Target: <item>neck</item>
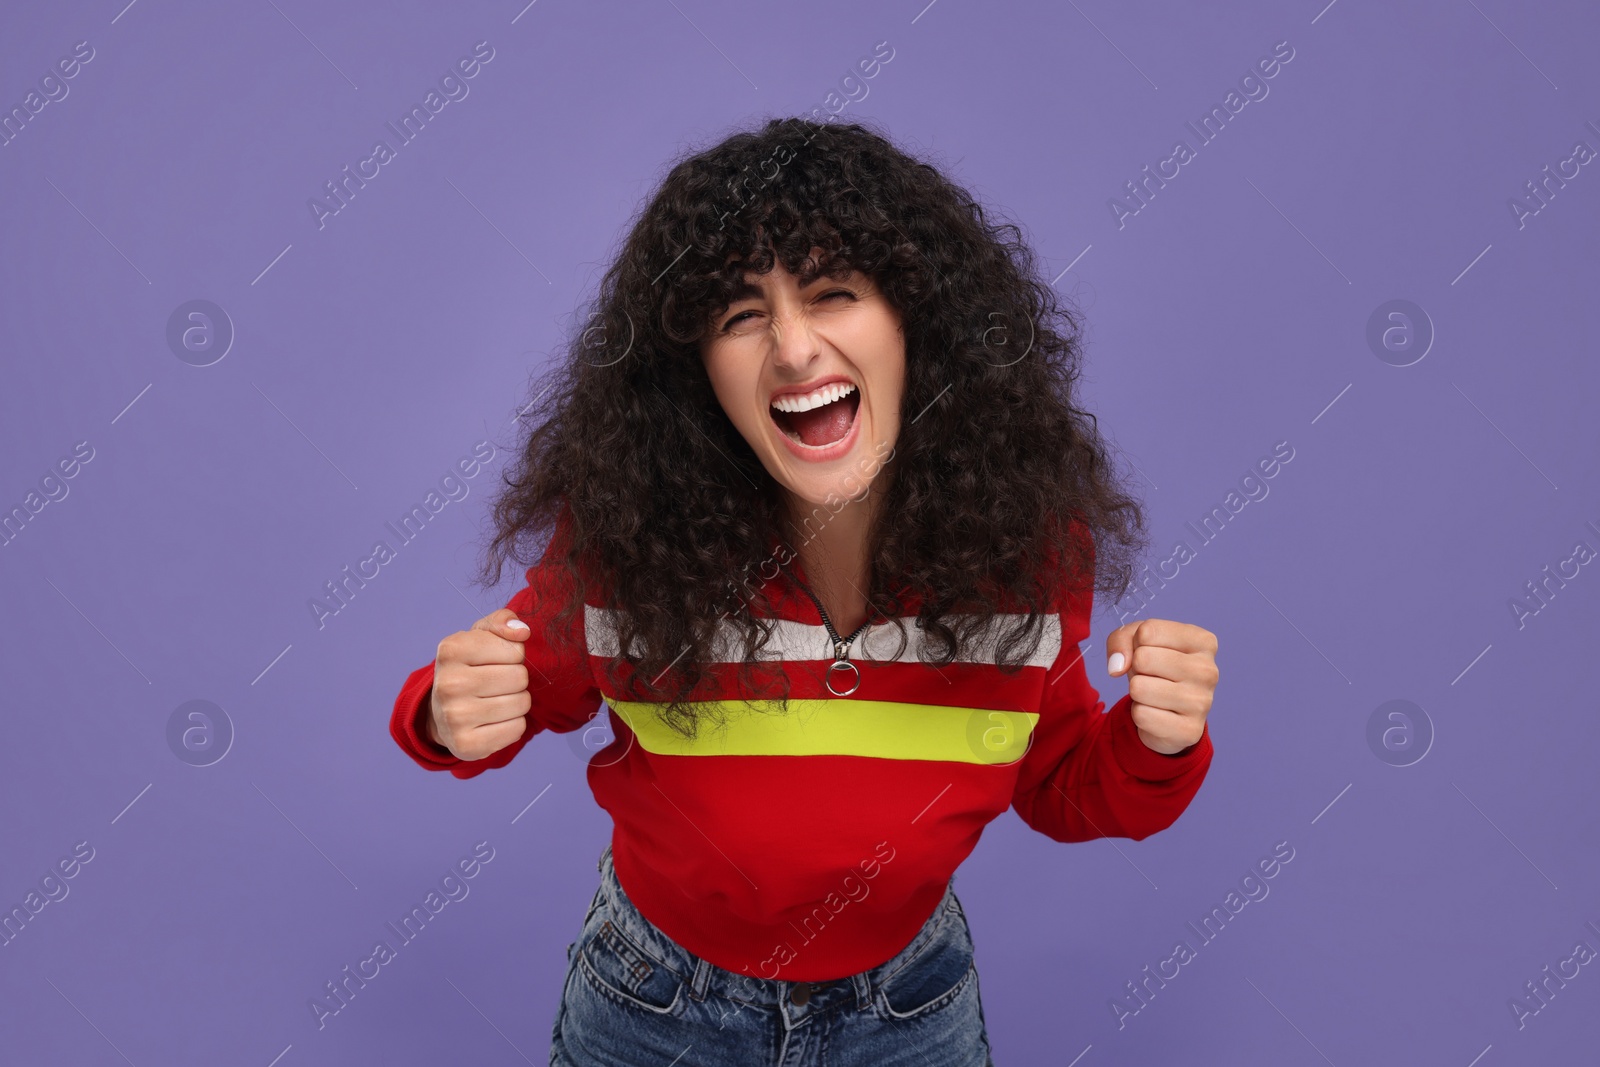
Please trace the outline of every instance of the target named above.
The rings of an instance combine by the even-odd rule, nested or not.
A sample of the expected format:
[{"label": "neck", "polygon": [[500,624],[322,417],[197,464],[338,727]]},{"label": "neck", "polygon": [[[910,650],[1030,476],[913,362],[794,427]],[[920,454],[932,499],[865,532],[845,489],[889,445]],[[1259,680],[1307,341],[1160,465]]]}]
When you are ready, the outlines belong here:
[{"label": "neck", "polygon": [[867,593],[870,583],[869,539],[882,497],[876,490],[848,503],[835,513],[826,505],[814,505],[785,491],[785,495],[797,553],[812,591],[822,602],[827,613],[842,635],[852,631],[866,620]]}]

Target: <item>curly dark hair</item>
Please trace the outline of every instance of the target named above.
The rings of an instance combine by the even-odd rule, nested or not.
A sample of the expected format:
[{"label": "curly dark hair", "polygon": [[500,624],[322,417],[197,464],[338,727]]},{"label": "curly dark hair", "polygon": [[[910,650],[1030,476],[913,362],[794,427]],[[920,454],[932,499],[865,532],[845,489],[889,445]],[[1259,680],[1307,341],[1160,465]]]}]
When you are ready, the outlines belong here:
[{"label": "curly dark hair", "polygon": [[993,222],[968,192],[864,123],[838,124],[785,116],[733,133],[710,148],[681,156],[638,216],[549,380],[533,380],[523,418],[532,428],[505,471],[479,581],[493,586],[510,559],[526,566],[548,546],[574,580],[549,636],[558,641],[591,593],[620,614],[608,684],[619,699],[660,701],[663,721],[690,737],[709,708],[694,704],[724,617],[743,638],[742,690],[787,711],[789,687],[775,666],[776,694],[757,668],[773,623],[758,581],[729,582],[771,564],[770,544],[786,544],[789,519],[778,487],[721,407],[700,357],[699,343],[747,270],[765,274],[775,258],[802,283],[856,269],[870,277],[902,317],[906,354],[901,427],[870,544],[869,619],[895,621],[905,646],[902,595],[916,595],[925,661],[943,667],[985,634],[1000,611],[1023,617],[994,641],[994,663],[1013,672],[1036,650],[1063,583],[1121,598],[1147,543],[1141,504],[1122,490],[1095,417],[1074,403],[1082,358],[1078,314],[1061,307],[1014,224]]}]

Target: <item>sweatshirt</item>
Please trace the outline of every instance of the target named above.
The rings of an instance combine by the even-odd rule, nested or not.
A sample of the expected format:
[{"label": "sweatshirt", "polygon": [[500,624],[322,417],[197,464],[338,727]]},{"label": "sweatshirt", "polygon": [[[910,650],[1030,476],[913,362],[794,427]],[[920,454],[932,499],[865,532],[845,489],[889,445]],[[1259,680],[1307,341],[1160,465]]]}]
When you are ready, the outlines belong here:
[{"label": "sweatshirt", "polygon": [[723,726],[703,719],[693,741],[670,729],[647,703],[612,698],[601,672],[618,648],[612,610],[592,602],[570,624],[582,655],[560,654],[547,643],[544,627],[570,589],[563,552],[571,530],[565,512],[543,556],[507,605],[532,628],[524,647],[532,700],[521,738],[481,760],[463,761],[427,738],[434,664],[410,672],[395,701],[389,730],[395,743],[420,766],[464,779],[506,767],[539,733],[578,731],[608,707],[613,740],[589,758],[586,776],[597,802],[613,818],[612,857],[617,880],[641,914],[681,947],[723,969],[766,979],[826,982],[875,967],[903,950],[932,914],[957,866],[973,851],[986,825],[1011,808],[1032,829],[1062,843],[1117,836],[1141,840],[1171,825],[1196,795],[1213,757],[1208,727],[1190,748],[1164,755],[1142,743],[1126,695],[1107,709],[1088,679],[1079,645],[1089,635],[1092,592],[1058,590],[1038,650],[1016,674],[996,667],[992,640],[943,667],[920,662],[915,599],[907,602],[904,649],[895,623],[870,619],[846,653],[860,675],[835,667],[832,693],[825,682],[836,648],[798,557],[763,568],[759,583],[778,621],[760,656],[790,679],[789,714],[745,704],[732,629],[695,700],[714,701],[727,716]]}]

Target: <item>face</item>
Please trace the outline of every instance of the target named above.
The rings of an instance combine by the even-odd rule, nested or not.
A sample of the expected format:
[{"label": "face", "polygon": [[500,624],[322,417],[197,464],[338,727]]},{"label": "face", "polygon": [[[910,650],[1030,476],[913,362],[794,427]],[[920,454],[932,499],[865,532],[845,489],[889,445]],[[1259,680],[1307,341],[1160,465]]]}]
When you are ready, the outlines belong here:
[{"label": "face", "polygon": [[778,262],[767,275],[746,274],[748,289],[714,318],[700,351],[716,396],[729,417],[771,476],[794,498],[816,505],[861,498],[891,455],[898,435],[905,368],[904,339],[899,315],[869,277],[856,271],[840,278],[819,277],[804,287]]}]

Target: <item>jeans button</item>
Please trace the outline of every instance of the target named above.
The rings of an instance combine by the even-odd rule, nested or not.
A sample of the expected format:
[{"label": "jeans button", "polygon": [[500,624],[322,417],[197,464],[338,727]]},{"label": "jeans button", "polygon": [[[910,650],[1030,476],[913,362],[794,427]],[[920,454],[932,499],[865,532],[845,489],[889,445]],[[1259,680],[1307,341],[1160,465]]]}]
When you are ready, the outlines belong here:
[{"label": "jeans button", "polygon": [[790,996],[791,1002],[798,1006],[803,1006],[808,1003],[812,995],[827,989],[836,984],[835,980],[823,982],[795,983]]}]

